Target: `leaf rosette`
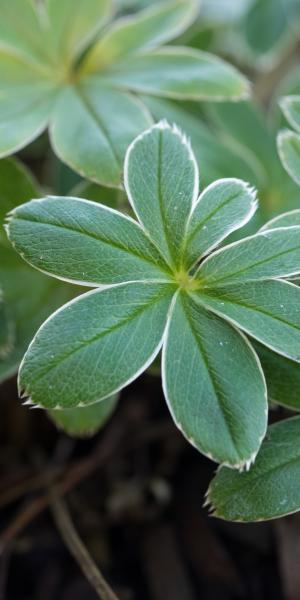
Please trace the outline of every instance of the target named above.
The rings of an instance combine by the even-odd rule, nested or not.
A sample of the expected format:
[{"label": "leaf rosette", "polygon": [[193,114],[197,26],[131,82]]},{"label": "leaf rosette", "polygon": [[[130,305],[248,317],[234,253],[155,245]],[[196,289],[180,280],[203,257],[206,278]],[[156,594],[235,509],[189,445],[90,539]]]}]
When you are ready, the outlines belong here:
[{"label": "leaf rosette", "polygon": [[38,269],[59,279],[94,288],[56,311],[40,328],[25,355],[19,371],[19,392],[32,403],[48,409],[72,409],[93,405],[115,394],[145,370],[162,349],[162,374],[164,393],[173,419],[188,440],[204,454],[221,463],[239,469],[251,466],[265,436],[267,421],[267,394],[263,370],[249,337],[294,364],[300,360],[299,288],[288,279],[300,273],[300,227],[291,224],[291,217],[286,215],[254,235],[221,247],[226,237],[249,221],[257,207],[256,193],[245,182],[237,179],[222,179],[210,185],[199,196],[199,176],[197,164],[188,141],[175,126],[171,127],[163,120],[136,138],[127,151],[124,172],[125,189],[137,220],[108,207],[82,199],[49,197],[32,201],[14,209],[8,218],[7,231],[12,244],[25,260]]}]

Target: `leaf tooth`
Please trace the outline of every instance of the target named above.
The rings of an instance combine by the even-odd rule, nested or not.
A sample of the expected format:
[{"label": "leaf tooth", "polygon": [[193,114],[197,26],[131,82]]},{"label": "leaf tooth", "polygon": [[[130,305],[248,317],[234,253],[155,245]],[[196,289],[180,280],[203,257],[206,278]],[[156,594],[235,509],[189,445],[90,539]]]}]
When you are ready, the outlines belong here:
[{"label": "leaf tooth", "polygon": [[26,398],[29,398],[30,394],[25,388],[20,388],[19,386],[18,393],[20,399]]},{"label": "leaf tooth", "polygon": [[31,398],[28,398],[28,399],[23,402],[22,401],[22,406],[33,406],[34,404]]}]

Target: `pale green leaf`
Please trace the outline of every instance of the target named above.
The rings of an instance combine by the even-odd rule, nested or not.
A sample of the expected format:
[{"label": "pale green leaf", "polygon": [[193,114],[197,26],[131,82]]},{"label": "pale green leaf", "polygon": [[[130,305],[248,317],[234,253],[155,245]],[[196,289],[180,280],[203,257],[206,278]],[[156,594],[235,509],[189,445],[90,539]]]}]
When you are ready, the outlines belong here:
[{"label": "pale green leaf", "polygon": [[217,251],[208,257],[200,266],[197,276],[204,287],[225,286],[229,284],[237,284],[267,279],[297,275],[300,271],[300,227],[281,228],[261,232],[233,243]]},{"label": "pale green leaf", "polygon": [[266,428],[267,410],[265,381],[258,360],[251,347],[238,331],[222,320],[200,307],[185,294],[179,295],[173,309],[163,350],[163,379],[165,396],[174,421],[190,442],[210,458],[237,468],[242,468],[250,464],[254,459],[264,436]]},{"label": "pale green leaf", "polygon": [[285,227],[300,226],[300,209],[296,209],[279,215],[269,221],[262,227],[260,231],[263,231]]},{"label": "pale green leaf", "polygon": [[129,59],[120,60],[101,72],[101,76],[103,80],[122,89],[147,94],[178,99],[203,100],[211,100],[215,101],[245,99],[249,94],[249,84],[245,77],[239,73],[236,69],[224,61],[208,53],[188,48],[170,47],[144,52],[140,52]]},{"label": "pale green leaf", "polygon": [[207,502],[211,507],[213,516],[232,521],[250,522],[266,520],[281,517],[300,510],[300,489],[299,485],[300,471],[300,416],[273,425],[269,428],[261,449],[254,465],[248,473],[237,473],[225,467],[220,469],[210,485],[208,492]]},{"label": "pale green leaf", "polygon": [[120,186],[125,153],[128,146],[137,135],[151,124],[151,118],[146,110],[139,100],[129,94],[108,88],[102,85],[98,77],[91,77],[77,85],[67,87],[61,94],[55,108],[51,123],[50,133],[53,146],[59,158],[85,177],[104,185],[116,187]]},{"label": "pale green leaf", "polygon": [[160,349],[170,304],[175,288],[169,284],[141,283],[134,282],[100,290],[89,292],[65,306],[50,317],[38,331],[25,356],[19,371],[19,389],[23,396],[28,396],[33,403],[48,408],[69,408],[87,405],[103,399],[113,394],[132,381],[149,366]]},{"label": "pale green leaf", "polygon": [[254,347],[259,357],[267,383],[268,395],[270,401],[275,402],[288,408],[296,411],[300,411],[300,364],[280,355],[275,353],[259,343],[255,342]]},{"label": "pale green leaf", "polygon": [[300,288],[292,283],[284,281],[268,280],[264,281],[256,281],[232,286],[199,290],[194,296],[202,304],[208,309],[212,310],[221,317],[225,318],[248,334],[278,353],[300,362]]},{"label": "pale green leaf", "polygon": [[169,264],[177,266],[179,260],[187,222],[191,209],[197,198],[199,181],[198,168],[193,154],[185,137],[175,128],[171,128],[166,122],[162,121],[138,137],[130,147],[126,155],[124,171],[125,187],[129,200],[140,221],[149,235]]},{"label": "pale green leaf", "polygon": [[197,0],[169,0],[149,7],[132,16],[127,16],[117,20],[98,42],[94,45],[83,63],[82,71],[87,72],[95,71],[103,68],[119,59],[132,54],[138,50],[154,48],[176,37],[188,27],[197,15]]},{"label": "pale green leaf", "polygon": [[57,56],[60,60],[69,62],[70,58],[74,59],[78,54],[84,50],[89,43],[110,18],[112,15],[112,4],[111,0],[85,0],[81,2],[74,3],[74,0],[47,0],[47,15],[51,32],[51,44]]},{"label": "pale green leaf", "polygon": [[46,128],[57,93],[57,84],[47,79],[37,68],[26,63],[21,57],[10,55],[0,51],[0,158],[22,148],[35,138]]},{"label": "pale green leaf", "polygon": [[78,408],[51,410],[47,413],[60,430],[61,429],[71,436],[76,437],[87,437],[94,434],[105,425],[107,421],[115,410],[118,399],[118,394],[89,406]]},{"label": "pale green leaf", "polygon": [[288,173],[297,184],[300,185],[300,135],[290,130],[282,130],[278,135],[277,142],[279,155],[284,168],[285,168]]},{"label": "pale green leaf", "polygon": [[192,266],[200,257],[212,250],[231,233],[244,225],[250,220],[256,210],[257,204],[255,191],[249,187],[249,185],[242,181],[237,179],[223,179],[215,182],[205,189],[200,196],[190,216],[187,229],[184,259],[188,268]]},{"label": "pale green leaf", "polygon": [[10,240],[19,254],[33,266],[56,277],[82,285],[95,286],[106,284],[124,283],[126,281],[156,280],[165,281],[170,278],[170,272],[155,247],[146,236],[138,224],[133,220],[112,209],[89,201],[73,198],[49,197],[39,200],[34,200],[15,209],[11,214],[7,229]]}]

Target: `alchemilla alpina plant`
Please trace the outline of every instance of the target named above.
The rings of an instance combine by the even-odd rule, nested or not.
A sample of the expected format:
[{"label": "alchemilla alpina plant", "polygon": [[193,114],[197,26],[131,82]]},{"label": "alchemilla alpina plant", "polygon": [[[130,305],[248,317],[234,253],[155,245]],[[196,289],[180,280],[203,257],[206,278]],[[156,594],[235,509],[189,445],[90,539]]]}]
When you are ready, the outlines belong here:
[{"label": "alchemilla alpina plant", "polygon": [[21,364],[19,376],[20,394],[34,404],[49,409],[85,407],[109,398],[140,375],[162,350],[162,375],[164,394],[173,419],[188,440],[203,453],[219,463],[241,470],[254,461],[266,432],[267,418],[267,390],[260,362],[247,336],[293,361],[300,361],[300,288],[286,280],[300,273],[300,226],[285,226],[285,220],[272,223],[256,234],[217,249],[228,235],[248,222],[257,207],[255,191],[239,179],[222,179],[209,186],[199,195],[199,173],[190,145],[178,129],[162,121],[136,138],[127,151],[124,169],[125,188],[137,221],[105,206],[75,198],[49,197],[32,201],[18,207],[10,213],[7,226],[8,236],[19,254],[33,266],[57,278],[94,288],[55,312],[38,331]]}]

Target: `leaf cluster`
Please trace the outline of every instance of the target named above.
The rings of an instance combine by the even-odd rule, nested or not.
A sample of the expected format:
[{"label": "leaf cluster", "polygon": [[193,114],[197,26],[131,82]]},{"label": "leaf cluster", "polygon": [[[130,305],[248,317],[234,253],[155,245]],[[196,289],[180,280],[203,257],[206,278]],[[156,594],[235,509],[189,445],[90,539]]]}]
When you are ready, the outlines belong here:
[{"label": "leaf cluster", "polygon": [[186,139],[177,128],[161,122],[135,139],[126,154],[124,172],[126,191],[137,221],[105,206],[76,198],[49,197],[29,202],[12,210],[7,227],[8,235],[14,247],[30,264],[48,274],[70,282],[95,288],[66,305],[51,316],[38,331],[23,360],[19,375],[20,392],[31,403],[50,409],[65,409],[92,405],[116,393],[146,369],[162,348],[162,375],[164,392],[172,417],[187,439],[203,453],[221,463],[240,469],[253,463],[265,435],[267,422],[267,395],[264,375],[256,352],[244,334],[289,360],[299,362],[300,352],[299,288],[287,280],[299,274],[300,256],[299,226],[295,224],[295,215],[288,214],[273,222],[254,235],[217,249],[229,234],[246,224],[254,214],[257,204],[254,190],[241,180],[225,179],[214,182],[199,195],[199,174],[194,155]]}]

